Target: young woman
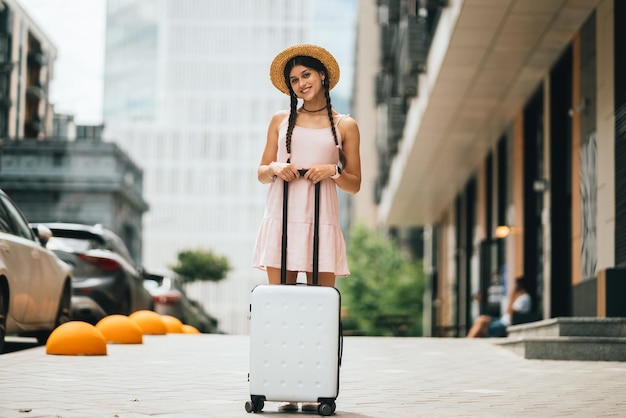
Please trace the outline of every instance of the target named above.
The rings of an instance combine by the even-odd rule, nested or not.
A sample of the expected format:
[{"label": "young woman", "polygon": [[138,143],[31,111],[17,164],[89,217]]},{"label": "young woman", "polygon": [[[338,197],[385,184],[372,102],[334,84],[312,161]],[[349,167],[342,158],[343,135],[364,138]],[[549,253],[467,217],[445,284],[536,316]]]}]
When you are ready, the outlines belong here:
[{"label": "young woman", "polygon": [[487,337],[507,337],[507,328],[511,323],[511,315],[515,312],[527,313],[530,312],[532,305],[530,296],[527,290],[524,276],[516,277],[514,287],[510,295],[507,310],[500,318],[496,318],[486,315],[482,315],[477,318],[467,335],[468,338]]},{"label": "young woman", "polygon": [[[299,273],[304,271],[310,284],[312,277],[314,202],[314,184],[320,183],[319,259],[318,280],[321,286],[335,286],[335,277],[349,275],[344,238],[339,223],[339,207],[337,186],[352,194],[359,192],[361,181],[360,136],[357,124],[350,116],[339,114],[332,106],[329,92],[339,81],[340,69],[334,57],[325,49],[315,45],[301,44],[287,48],[275,57],[270,68],[270,80],[278,90],[290,96],[290,109],[279,111],[272,116],[267,132],[267,139],[258,169],[258,181],[269,184],[264,216],[258,235],[254,255],[254,267],[267,271],[269,284],[280,284],[282,228],[283,182],[289,182],[288,217],[288,244],[286,261],[287,283],[295,283]],[[296,411],[298,404],[286,403],[279,406],[279,411]],[[317,404],[303,404],[302,411],[317,411]],[[300,168],[308,171],[302,176],[299,172]]]},{"label": "young woman", "polygon": [[[275,57],[270,68],[270,78],[275,88],[290,96],[290,110],[280,110],[272,116],[267,133],[267,139],[258,170],[258,181],[269,184],[264,217],[258,236],[254,256],[254,266],[267,271],[269,283],[280,284],[283,187],[283,181],[289,182],[287,272],[287,283],[295,282],[299,272],[305,272],[311,282],[312,262],[314,203],[314,184],[321,181],[319,241],[319,285],[334,286],[336,276],[349,276],[344,239],[340,226],[337,186],[352,194],[359,192],[361,180],[360,136],[357,124],[350,116],[339,114],[332,106],[329,91],[338,83],[340,71],[337,62],[327,50],[316,45],[300,44],[287,48]],[[308,169],[304,177],[299,174],[299,169]]]}]

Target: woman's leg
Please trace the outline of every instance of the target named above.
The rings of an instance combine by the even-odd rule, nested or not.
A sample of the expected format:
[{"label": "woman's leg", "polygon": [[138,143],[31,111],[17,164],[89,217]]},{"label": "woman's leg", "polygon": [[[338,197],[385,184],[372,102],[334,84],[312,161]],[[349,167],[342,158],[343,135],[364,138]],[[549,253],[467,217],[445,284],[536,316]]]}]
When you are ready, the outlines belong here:
[{"label": "woman's leg", "polygon": [[[335,280],[336,276],[331,272],[319,272],[318,275],[318,284],[321,286],[334,287],[335,285]],[[312,275],[311,271],[306,273],[307,277],[307,283],[310,284],[312,283]]]},{"label": "woman's leg", "polygon": [[[281,284],[281,270],[278,268],[267,267],[268,282],[271,284]],[[297,277],[298,272],[292,271],[287,271],[286,278],[286,283],[289,284],[296,283]]]},{"label": "woman's leg", "polygon": [[486,334],[489,337],[507,337],[507,327],[502,323],[501,318],[495,318],[488,324]]},{"label": "woman's leg", "polygon": [[486,315],[480,315],[476,320],[466,336],[469,338],[483,337],[487,335],[488,326],[491,321],[491,317]]}]

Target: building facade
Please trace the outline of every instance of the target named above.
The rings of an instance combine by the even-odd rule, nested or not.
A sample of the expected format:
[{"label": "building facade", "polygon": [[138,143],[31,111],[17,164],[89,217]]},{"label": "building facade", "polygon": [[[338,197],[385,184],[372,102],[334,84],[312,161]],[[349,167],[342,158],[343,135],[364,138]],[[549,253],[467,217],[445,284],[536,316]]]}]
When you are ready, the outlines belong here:
[{"label": "building facade", "polygon": [[72,222],[104,225],[118,234],[125,242],[137,265],[142,265],[142,216],[148,207],[142,196],[143,173],[131,159],[114,144],[102,141],[103,126],[76,126],[71,115],[54,114],[54,107],[48,96],[57,49],[15,0],[1,0],[0,5],[0,187],[15,201],[31,222]]},{"label": "building facade", "polygon": [[362,7],[360,21],[379,22],[378,52],[360,54],[357,65],[374,64],[378,69],[374,106],[355,107],[376,116],[376,135],[365,136],[362,147],[377,148],[378,170],[375,181],[376,224],[399,228],[424,227],[425,263],[430,281],[425,315],[427,335],[464,336],[478,313],[498,314],[515,277],[524,276],[530,283],[534,314],[537,319],[564,316],[625,316],[624,305],[626,250],[622,151],[625,98],[622,85],[624,34],[619,24],[626,16],[626,3],[614,0],[492,1],[464,0],[383,0]]},{"label": "building facade", "polygon": [[81,134],[75,141],[69,141],[64,138],[49,138],[44,140],[26,139],[5,141],[1,157],[0,186],[18,205],[32,223],[45,222],[65,222],[89,224],[102,224],[120,236],[126,245],[137,266],[142,267],[142,216],[149,209],[142,196],[143,173],[131,159],[115,144],[102,141],[100,137],[90,138]]},{"label": "building facade", "polygon": [[218,318],[222,329],[230,333],[248,333],[247,314],[250,290],[266,280],[265,273],[252,269],[252,255],[257,232],[263,215],[266,186],[257,183],[256,171],[265,144],[267,125],[273,112],[288,107],[288,98],[276,90],[269,81],[269,67],[272,59],[282,49],[292,44],[304,42],[320,43],[336,54],[342,69],[342,79],[333,93],[333,101],[340,112],[348,113],[351,93],[352,61],[348,55],[354,42],[355,1],[291,1],[117,0],[108,0],[107,5],[104,106],[107,139],[121,145],[145,171],[146,198],[151,208],[144,218],[144,258],[147,268],[158,271],[169,268],[177,262],[177,252],[186,249],[205,249],[226,256],[234,267],[225,280],[218,283],[193,283],[186,289]]},{"label": "building facade", "polygon": [[50,83],[53,77],[52,64],[56,58],[56,48],[49,39],[24,11],[16,0],[1,0],[0,5],[0,140],[7,138],[39,138],[51,135],[53,116],[53,108],[48,96]]}]

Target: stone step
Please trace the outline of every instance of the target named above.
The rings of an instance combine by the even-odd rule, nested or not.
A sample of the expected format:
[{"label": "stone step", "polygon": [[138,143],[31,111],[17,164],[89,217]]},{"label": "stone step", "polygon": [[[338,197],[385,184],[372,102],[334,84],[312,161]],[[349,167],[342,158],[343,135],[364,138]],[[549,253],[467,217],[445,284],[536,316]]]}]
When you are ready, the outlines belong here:
[{"label": "stone step", "polygon": [[560,360],[595,361],[626,361],[626,338],[622,337],[531,337],[513,338],[509,337],[495,343],[527,359]]},{"label": "stone step", "polygon": [[587,317],[559,317],[518,325],[514,325],[507,328],[509,338],[517,339],[521,338],[538,337],[561,337],[565,336],[574,337],[626,337],[626,318],[609,318]]}]

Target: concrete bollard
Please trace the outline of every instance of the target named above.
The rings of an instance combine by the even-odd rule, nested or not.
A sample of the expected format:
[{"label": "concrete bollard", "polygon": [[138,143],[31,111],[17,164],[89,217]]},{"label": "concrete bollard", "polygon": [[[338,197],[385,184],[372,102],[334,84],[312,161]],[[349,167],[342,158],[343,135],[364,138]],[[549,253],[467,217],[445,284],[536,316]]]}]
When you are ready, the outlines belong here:
[{"label": "concrete bollard", "polygon": [[161,317],[166,327],[167,333],[183,333],[183,323],[177,318],[173,316],[169,315],[162,315]]},{"label": "concrete bollard", "polygon": [[107,355],[107,343],[103,334],[94,326],[86,322],[80,321],[71,321],[58,326],[50,335],[46,344],[46,353],[54,355]]},{"label": "concrete bollard", "polygon": [[104,317],[96,324],[96,328],[103,334],[107,342],[123,344],[143,344],[143,331],[137,322],[124,315],[115,314]]},{"label": "concrete bollard", "polygon": [[183,333],[188,334],[200,334],[200,331],[196,328],[190,325],[186,324],[184,324],[183,327]]},{"label": "concrete bollard", "polygon": [[137,323],[141,329],[144,335],[148,334],[151,335],[165,335],[167,331],[165,324],[159,314],[153,311],[145,310],[141,310],[133,313],[128,317]]}]

